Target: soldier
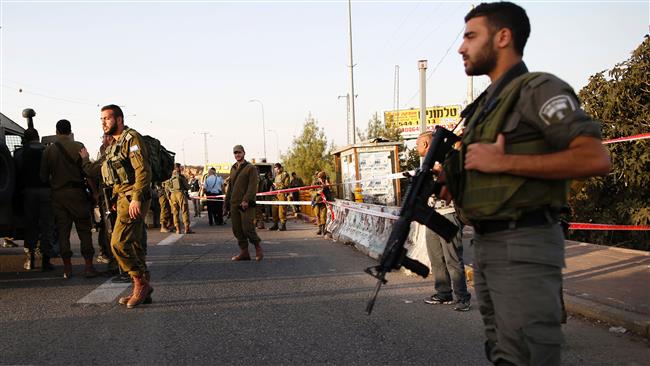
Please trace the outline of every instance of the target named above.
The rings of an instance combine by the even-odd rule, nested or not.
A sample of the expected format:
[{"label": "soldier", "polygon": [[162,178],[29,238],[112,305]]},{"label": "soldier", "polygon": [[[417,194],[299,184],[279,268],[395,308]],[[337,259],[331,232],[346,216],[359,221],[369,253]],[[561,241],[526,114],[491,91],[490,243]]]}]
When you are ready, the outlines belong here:
[{"label": "soldier", "polygon": [[[124,116],[120,107],[116,105],[107,105],[101,109],[102,126],[104,133],[113,136],[113,141],[106,151],[106,159],[101,166],[102,176],[106,185],[112,186],[114,195],[118,195],[117,204],[117,218],[111,239],[111,247],[121,269],[130,275],[134,285],[131,295],[119,298],[118,303],[125,305],[130,309],[144,303],[150,303],[153,290],[150,284],[150,275],[146,262],[146,243],[144,219],[150,206],[151,200],[151,193],[150,189],[152,174],[145,143],[141,135],[136,131],[124,125]],[[84,160],[84,167],[89,168],[88,153],[83,149],[80,154]]]},{"label": "soldier", "polygon": [[487,358],[496,365],[559,365],[562,342],[560,292],[564,262],[564,239],[557,213],[566,202],[570,179],[608,174],[611,165],[609,157],[602,144],[599,124],[583,111],[572,88],[563,81],[548,73],[529,73],[522,59],[525,44],[530,33],[530,23],[524,9],[508,1],[479,5],[466,15],[464,39],[458,51],[462,55],[466,75],[488,75],[492,83],[482,95],[463,112],[466,124],[461,150],[448,156],[443,167],[446,185],[439,195],[449,200],[453,197],[458,212],[474,226],[474,283],[487,339],[485,346]]},{"label": "soldier", "polygon": [[[272,206],[272,213],[274,225],[267,230],[272,230],[286,231],[286,213],[287,207],[281,204]],[[282,165],[279,163],[274,163],[274,169],[276,174],[274,179],[273,188],[275,190],[280,190],[289,188],[290,180],[288,173],[284,171]],[[281,202],[283,201],[287,201],[286,193],[278,193],[276,196],[276,200]],[[281,226],[278,226],[278,221],[280,221]]]},{"label": "soldier", "polygon": [[317,220],[319,228],[317,235],[325,235],[327,231],[326,232],[327,216],[327,205],[325,201],[332,199],[331,190],[329,186],[329,180],[326,173],[323,171],[316,174],[317,180],[317,184],[322,186],[317,191],[313,199],[312,203]]},{"label": "soldier", "polygon": [[240,254],[232,257],[233,261],[251,260],[248,248],[249,242],[255,246],[256,254],[256,260],[259,261],[263,259],[263,251],[260,244],[261,240],[255,230],[254,220],[255,218],[255,203],[259,178],[256,167],[245,160],[245,151],[242,145],[234,145],[233,152],[235,156],[236,162],[231,168],[228,187],[226,191],[225,208],[230,212],[233,232],[238,241],[240,249]]},{"label": "soldier", "polygon": [[[292,172],[291,175],[292,178],[290,182],[290,187],[293,188],[297,188],[302,187],[304,186],[304,182],[300,176],[299,178],[295,172]],[[300,201],[300,191],[295,191],[291,193],[293,202],[294,201]],[[294,205],[293,207],[294,209],[295,214],[296,213],[300,212],[300,206],[298,205]]]},{"label": "soldier", "polygon": [[170,198],[171,207],[174,225],[177,234],[181,234],[181,229],[179,219],[179,212],[182,216],[182,220],[184,225],[184,234],[190,234],[195,232],[190,229],[189,209],[186,195],[189,189],[189,185],[186,178],[182,173],[182,168],[179,163],[175,163],[175,167],[172,176],[169,180]]},{"label": "soldier", "polygon": [[[457,303],[453,308],[456,311],[469,311],[471,295],[467,290],[467,286],[465,270],[463,259],[462,231],[461,229],[449,243],[428,228],[425,227],[425,238],[428,256],[430,260],[432,277],[434,281],[434,294],[424,299],[425,303],[433,305]],[[416,141],[416,148],[419,156],[423,158],[426,154],[430,146],[433,134],[431,130],[419,135]]]},{"label": "soldier", "polygon": [[78,154],[84,147],[82,143],[73,141],[70,122],[66,120],[59,120],[56,125],[56,142],[48,146],[43,154],[40,172],[41,179],[45,181],[49,180],[52,191],[52,199],[61,255],[64,265],[63,277],[67,279],[72,275],[72,269],[71,258],[73,254],[70,248],[70,234],[73,222],[81,242],[81,253],[85,261],[84,276],[90,278],[99,275],[92,263],[94,252],[92,244],[90,206],[81,159]]},{"label": "soldier", "polygon": [[158,194],[158,198],[160,207],[160,232],[167,233],[171,231],[170,229],[173,225],[173,221],[171,215],[171,207],[169,197],[169,192],[168,188],[169,180],[156,184],[156,189]]},{"label": "soldier", "polygon": [[52,245],[54,225],[54,218],[50,185],[39,176],[39,172],[45,147],[39,141],[38,131],[29,127],[24,134],[24,146],[16,150],[14,154],[17,181],[21,182],[20,186],[24,188],[25,237],[24,243],[26,255],[25,270],[35,269],[35,249],[40,236],[41,272],[49,271],[55,269],[50,262],[52,254]]}]

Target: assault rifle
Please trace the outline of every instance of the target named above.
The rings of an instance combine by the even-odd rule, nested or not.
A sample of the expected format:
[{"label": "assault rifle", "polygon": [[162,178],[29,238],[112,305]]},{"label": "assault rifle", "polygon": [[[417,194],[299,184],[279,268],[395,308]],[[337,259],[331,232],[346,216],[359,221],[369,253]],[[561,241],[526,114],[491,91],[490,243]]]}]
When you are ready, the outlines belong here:
[{"label": "assault rifle", "polygon": [[406,193],[404,201],[400,211],[400,217],[394,224],[379,265],[367,268],[365,272],[378,279],[374,294],[369,301],[365,311],[370,315],[381,286],[388,282],[385,278],[387,272],[400,269],[402,266],[425,278],[428,276],[430,270],[427,266],[406,256],[407,252],[404,245],[409,233],[412,220],[425,225],[447,241],[451,241],[458,231],[458,227],[427,205],[428,198],[441,188],[434,182],[432,169],[435,162],[442,162],[448,152],[459,139],[455,134],[441,127],[437,127],[433,135],[431,143],[422,165],[416,172]]},{"label": "assault rifle", "polygon": [[109,236],[109,243],[110,241],[110,236],[113,231],[113,227],[111,218],[112,210],[112,199],[111,201],[112,193],[112,189],[109,187],[102,187],[103,201],[103,207],[99,207],[102,213],[102,219],[103,219],[106,231]]}]

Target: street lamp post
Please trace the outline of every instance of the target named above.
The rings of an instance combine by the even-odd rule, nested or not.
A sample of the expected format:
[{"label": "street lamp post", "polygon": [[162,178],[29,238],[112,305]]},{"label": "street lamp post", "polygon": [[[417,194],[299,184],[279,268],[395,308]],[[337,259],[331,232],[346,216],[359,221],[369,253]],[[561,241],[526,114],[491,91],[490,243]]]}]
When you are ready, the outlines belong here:
[{"label": "street lamp post", "polygon": [[262,101],[258,99],[252,99],[248,101],[251,102],[257,102],[261,105],[262,113],[263,134],[263,138],[264,156],[264,160],[265,162],[267,158],[266,151],[266,137],[265,121],[264,110],[264,106]]},{"label": "street lamp post", "polygon": [[182,144],[183,162],[183,166],[186,166],[186,158],[185,149],[184,145],[186,141],[190,139],[189,137],[182,140]]},{"label": "street lamp post", "polygon": [[277,161],[275,162],[279,162],[280,160],[280,155],[279,140],[279,136],[277,131],[272,129],[269,129],[266,131],[275,133],[276,139],[277,157]]}]

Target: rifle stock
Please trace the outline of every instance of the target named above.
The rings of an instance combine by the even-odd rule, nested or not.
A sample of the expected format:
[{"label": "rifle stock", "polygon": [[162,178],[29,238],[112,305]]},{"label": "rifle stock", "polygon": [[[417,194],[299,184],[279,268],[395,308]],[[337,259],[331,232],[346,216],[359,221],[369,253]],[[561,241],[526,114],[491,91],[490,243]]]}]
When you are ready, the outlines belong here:
[{"label": "rifle stock", "polygon": [[404,246],[410,230],[411,222],[416,221],[426,226],[449,242],[458,232],[458,227],[431,208],[424,204],[439,186],[434,184],[432,168],[435,162],[442,162],[448,152],[459,139],[455,134],[441,127],[437,127],[421,168],[417,170],[406,193],[404,201],[400,211],[400,216],[393,226],[379,265],[367,268],[365,272],[378,279],[376,288],[366,307],[366,313],[370,315],[382,284],[387,284],[386,273],[404,267],[426,279],[429,273],[429,268],[423,264],[406,256],[407,252]]}]

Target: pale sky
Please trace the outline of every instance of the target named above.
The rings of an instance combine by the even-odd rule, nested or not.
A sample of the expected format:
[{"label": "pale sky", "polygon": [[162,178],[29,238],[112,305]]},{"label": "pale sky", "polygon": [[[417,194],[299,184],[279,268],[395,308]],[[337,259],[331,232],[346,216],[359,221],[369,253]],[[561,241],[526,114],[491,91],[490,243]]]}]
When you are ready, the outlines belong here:
[{"label": "pale sky", "polygon": [[[210,162],[233,162],[232,145],[244,144],[249,159],[264,156],[261,104],[248,102],[258,98],[264,105],[268,161],[277,161],[279,151],[286,152],[310,111],[337,147],[346,145],[346,104],[341,96],[349,92],[348,16],[347,1],[199,1],[195,2],[61,1],[0,1],[0,111],[24,127],[23,108],[36,110],[35,125],[41,135],[53,134],[58,119],[70,119],[76,139],[84,143],[92,153],[96,152],[102,135],[98,106],[114,103],[123,106],[127,124],[142,133],[155,136],[169,149],[177,152],[177,162],[202,165],[204,156],[202,132],[209,132],[208,151]],[[400,65],[400,108],[419,107],[417,60],[428,59],[427,106],[464,103],[467,83],[458,49],[464,24],[463,18],[472,3],[452,1],[352,1],[352,15],[357,127],[365,128],[371,115],[393,109],[394,65]],[[550,71],[570,83],[577,91],[587,83],[589,76],[627,59],[648,32],[650,13],[649,1],[590,2],[586,1],[519,1],[529,14],[532,31],[523,57],[531,71]],[[483,78],[475,80],[475,87],[484,88],[489,81]]]}]

